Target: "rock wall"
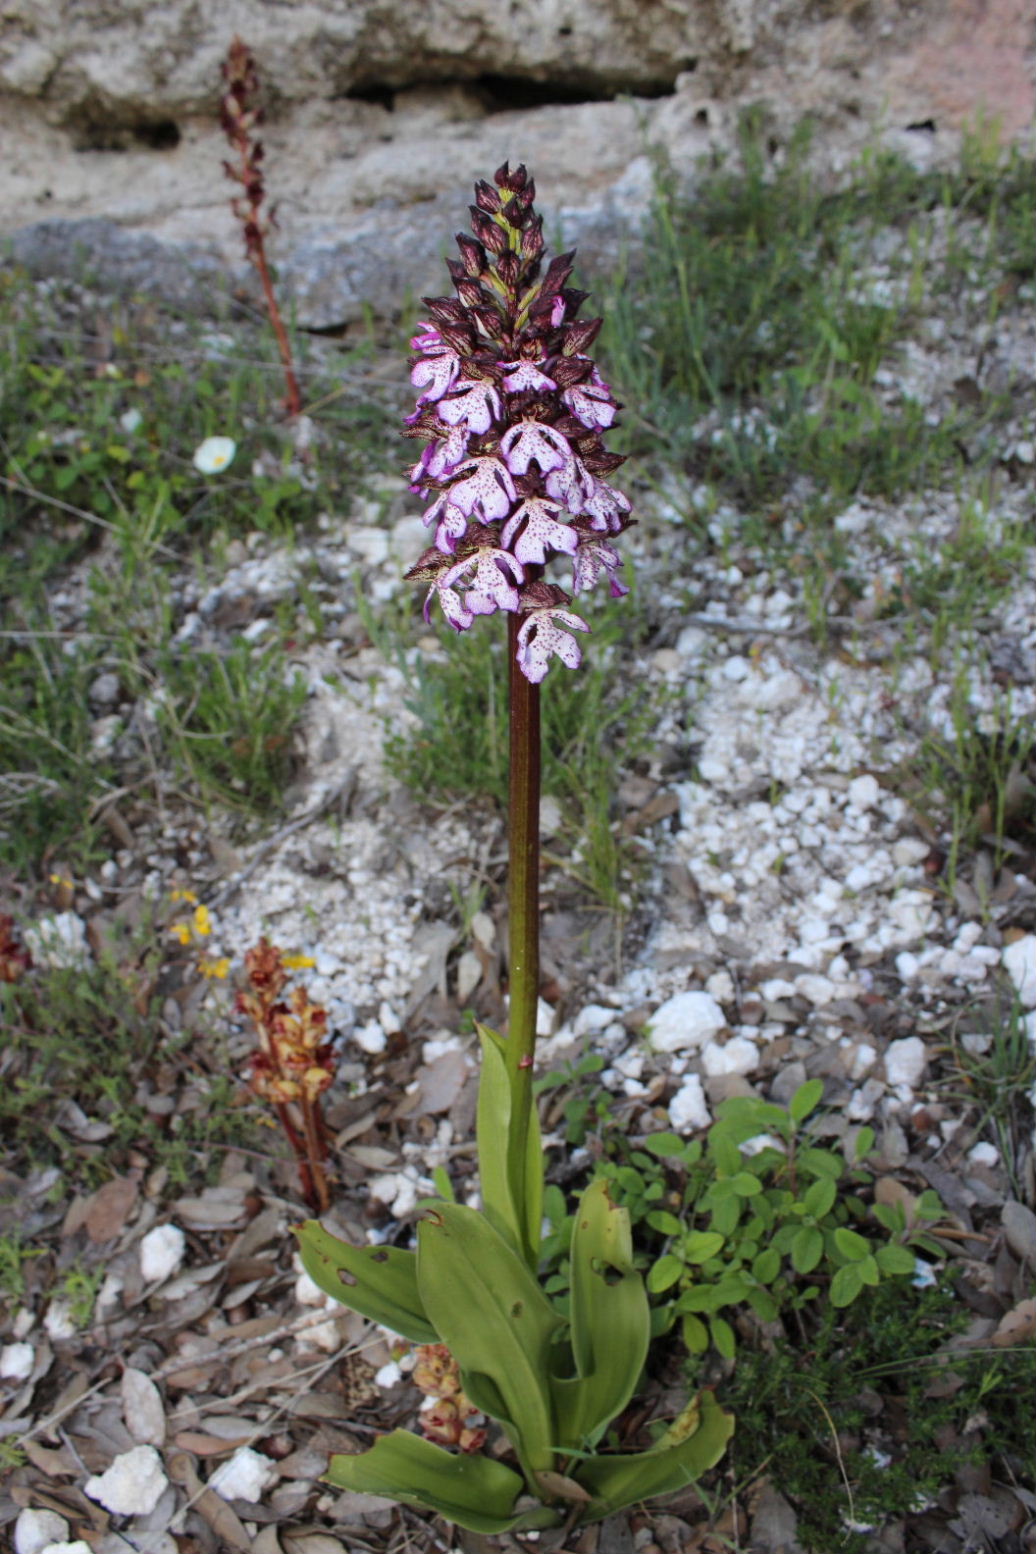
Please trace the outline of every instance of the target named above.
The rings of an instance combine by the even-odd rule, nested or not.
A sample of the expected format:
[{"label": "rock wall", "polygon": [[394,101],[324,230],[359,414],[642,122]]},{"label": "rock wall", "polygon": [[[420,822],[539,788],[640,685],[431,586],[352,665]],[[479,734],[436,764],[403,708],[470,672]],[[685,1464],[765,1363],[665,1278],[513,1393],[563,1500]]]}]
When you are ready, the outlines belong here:
[{"label": "rock wall", "polygon": [[73,270],[84,263],[118,286],[159,288],[188,306],[207,306],[222,277],[248,281],[220,167],[225,148],[215,120],[222,58],[235,32],[256,52],[268,106],[266,181],[281,213],[275,255],[304,325],[335,329],[361,317],[364,305],[391,315],[404,292],[439,288],[441,254],[463,217],[471,182],[508,157],[531,165],[555,236],[579,242],[584,262],[609,259],[650,198],[652,147],[661,148],[688,178],[702,155],[729,142],[741,107],[763,101],[771,114],[775,144],[806,113],[819,124],[821,159],[834,162],[875,132],[900,137],[919,155],[949,154],[960,127],[982,113],[998,116],[1004,137],[1025,135],[1034,121],[1033,67],[1036,21],[1031,0],[324,0],[320,5],[271,0],[168,0],[10,0],[0,6],[0,230],[14,256],[41,274]]}]

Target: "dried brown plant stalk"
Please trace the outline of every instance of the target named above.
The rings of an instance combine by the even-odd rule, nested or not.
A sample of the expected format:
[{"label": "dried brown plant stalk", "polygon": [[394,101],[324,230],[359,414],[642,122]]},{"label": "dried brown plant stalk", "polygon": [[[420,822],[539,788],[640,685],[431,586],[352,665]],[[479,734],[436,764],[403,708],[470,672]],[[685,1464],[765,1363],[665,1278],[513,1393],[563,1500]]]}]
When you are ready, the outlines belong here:
[{"label": "dried brown plant stalk", "polygon": [[256,132],[264,117],[259,100],[259,80],[252,52],[239,37],[233,39],[221,68],[225,86],[220,105],[220,123],[237,160],[223,162],[225,172],[243,191],[232,199],[232,210],[242,226],[246,255],[259,274],[268,314],[277,342],[286,384],[285,411],[291,419],[301,414],[302,403],[290,342],[279,308],[265,251],[266,234],[277,225],[274,207],[264,214],[263,145]]}]

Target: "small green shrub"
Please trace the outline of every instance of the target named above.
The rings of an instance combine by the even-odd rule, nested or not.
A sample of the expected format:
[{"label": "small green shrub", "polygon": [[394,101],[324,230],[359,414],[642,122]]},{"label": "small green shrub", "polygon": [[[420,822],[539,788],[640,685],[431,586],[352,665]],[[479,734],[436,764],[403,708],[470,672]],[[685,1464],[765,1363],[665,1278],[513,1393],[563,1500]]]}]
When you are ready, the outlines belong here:
[{"label": "small green shrub", "polygon": [[942,1350],[971,1320],[969,1308],[946,1285],[918,1291],[895,1280],[867,1289],[847,1312],[822,1307],[805,1349],[780,1340],[765,1352],[741,1347],[733,1375],[722,1389],[723,1402],[737,1411],[737,1469],[742,1477],[763,1469],[798,1514],[797,1540],[813,1554],[862,1554],[877,1546],[868,1532],[907,1519],[906,1546],[911,1548],[910,1518],[933,1504],[962,1468],[992,1466],[995,1477],[1026,1481],[1036,1456],[1033,1410],[1018,1404],[1036,1388],[1036,1344],[1016,1349],[954,1348],[950,1384],[933,1386],[946,1369]]},{"label": "small green shrub", "polygon": [[[922,1226],[941,1217],[943,1209],[933,1191],[922,1193],[911,1223],[900,1206],[867,1205],[861,1195],[873,1181],[863,1165],[875,1139],[871,1129],[859,1129],[851,1160],[821,1145],[808,1121],[822,1095],[822,1081],[810,1080],[797,1091],[787,1109],[756,1098],[736,1098],[723,1102],[705,1140],[687,1141],[672,1133],[651,1134],[636,1148],[618,1144],[615,1157],[600,1160],[594,1174],[609,1181],[615,1201],[627,1208],[642,1247],[657,1332],[678,1324],[690,1353],[703,1355],[711,1346],[728,1358],[735,1352],[734,1330],[723,1313],[745,1306],[765,1322],[815,1302],[841,1310],[855,1302],[867,1288],[915,1274],[918,1250],[941,1251]],[[553,1230],[552,1252],[564,1251],[566,1224],[557,1195],[546,1206]],[[551,1287],[556,1293],[566,1287],[564,1264],[554,1274]],[[746,1152],[750,1139],[760,1147]]]},{"label": "small green shrub", "polygon": [[[175,1040],[163,1026],[157,981],[160,947],[136,940],[120,942],[99,959],[89,958],[77,967],[33,967],[15,983],[0,983],[0,1021],[4,1030],[4,1083],[0,1087],[0,1130],[5,1168],[18,1174],[43,1165],[61,1166],[66,1190],[90,1190],[120,1167],[130,1149],[143,1150],[178,1183],[204,1178],[211,1165],[209,1152],[213,1146],[247,1142],[253,1136],[251,1114],[232,1105],[236,1085],[220,1046],[209,1038],[205,1062],[193,1064],[189,1084],[171,1118],[152,1116],[140,1088],[163,1067],[167,1091],[170,1065],[193,1032]],[[25,1251],[0,1242],[0,1282],[13,1291]],[[84,1120],[99,1127],[97,1143],[80,1138]],[[70,1113],[61,1103],[73,1099],[78,1110]]]}]

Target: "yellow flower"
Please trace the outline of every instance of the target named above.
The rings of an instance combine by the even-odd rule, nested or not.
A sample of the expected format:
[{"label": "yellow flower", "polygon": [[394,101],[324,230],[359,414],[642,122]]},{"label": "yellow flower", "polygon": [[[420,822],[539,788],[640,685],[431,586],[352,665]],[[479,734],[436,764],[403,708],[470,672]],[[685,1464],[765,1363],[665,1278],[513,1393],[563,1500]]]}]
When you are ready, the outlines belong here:
[{"label": "yellow flower", "polygon": [[191,931],[189,925],[185,923],[171,924],[169,930],[172,935],[177,938],[181,945],[186,946],[191,943]]},{"label": "yellow flower", "polygon": [[72,879],[63,876],[53,872],[49,877],[49,882],[55,885],[61,886],[68,890],[74,889],[74,883]]},{"label": "yellow flower", "polygon": [[200,936],[208,936],[212,930],[211,920],[208,908],[204,904],[196,906],[193,917],[195,932]]},{"label": "yellow flower", "polygon": [[197,904],[198,898],[193,892],[187,889],[174,889],[171,893],[170,899],[173,903],[184,902],[193,905]]},{"label": "yellow flower", "polygon": [[221,957],[217,958],[205,957],[199,963],[199,968],[203,976],[207,978],[226,979],[231,965],[229,957]]},{"label": "yellow flower", "polygon": [[281,959],[284,967],[292,971],[316,967],[316,958],[302,954],[284,954]]}]

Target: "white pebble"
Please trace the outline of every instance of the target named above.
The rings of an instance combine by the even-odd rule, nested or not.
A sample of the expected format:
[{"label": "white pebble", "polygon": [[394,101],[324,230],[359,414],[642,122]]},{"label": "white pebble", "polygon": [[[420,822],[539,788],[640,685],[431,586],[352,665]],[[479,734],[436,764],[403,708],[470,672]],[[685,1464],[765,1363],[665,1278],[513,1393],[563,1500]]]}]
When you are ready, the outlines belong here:
[{"label": "white pebble", "polygon": [[1027,934],[1004,947],[1002,954],[1002,962],[1017,992],[1022,1005],[1027,1008],[1036,1008],[1036,935]]},{"label": "white pebble", "polygon": [[251,1448],[245,1447],[235,1452],[229,1460],[218,1467],[208,1480],[208,1487],[215,1490],[224,1500],[240,1500],[253,1503],[258,1502],[264,1490],[276,1481],[278,1473],[272,1460]]},{"label": "white pebble", "polygon": [[75,1336],[77,1329],[69,1304],[63,1301],[53,1301],[48,1308],[44,1320],[44,1327],[49,1338],[55,1342],[63,1342]]},{"label": "white pebble", "polygon": [[734,984],[729,972],[725,970],[721,970],[712,974],[706,981],[706,992],[720,1004],[732,1003],[735,998],[735,991]]},{"label": "white pebble", "polygon": [[895,866],[901,868],[913,866],[921,863],[929,855],[930,845],[918,838],[907,837],[897,840],[892,846],[892,859]]},{"label": "white pebble", "polygon": [[701,1078],[697,1075],[690,1075],[683,1083],[680,1088],[668,1103],[668,1112],[673,1129],[680,1133],[684,1133],[708,1127],[712,1120],[705,1098]]},{"label": "white pebble", "polygon": [[324,1291],[317,1285],[307,1272],[303,1270],[299,1273],[295,1287],[295,1296],[297,1303],[304,1306],[321,1307],[328,1304],[328,1298]]},{"label": "white pebble", "polygon": [[871,775],[863,775],[852,780],[848,785],[847,796],[849,807],[858,811],[866,811],[874,807],[880,797],[880,787],[876,779]]},{"label": "white pebble", "polygon": [[180,1228],[170,1224],[155,1226],[142,1239],[140,1245],[140,1259],[141,1275],[146,1283],[160,1282],[169,1278],[179,1270],[184,1260],[186,1245],[186,1236]]},{"label": "white pebble", "polygon": [[352,1038],[362,1050],[371,1055],[377,1055],[384,1051],[387,1044],[387,1039],[384,1031],[379,1023],[373,1021],[352,1031]]},{"label": "white pebble", "polygon": [[968,1161],[976,1165],[995,1167],[998,1163],[1000,1158],[999,1151],[989,1142],[979,1142],[972,1147],[967,1156]]},{"label": "white pebble", "polygon": [[416,1181],[404,1173],[385,1173],[373,1178],[369,1185],[370,1196],[383,1204],[396,1219],[401,1219],[414,1210],[418,1200],[418,1189]]},{"label": "white pebble", "polygon": [[720,1006],[710,994],[703,991],[692,991],[675,995],[660,1006],[648,1024],[649,1043],[655,1051],[673,1052],[688,1048],[699,1048],[726,1025],[726,1019]]},{"label": "white pebble", "polygon": [[379,1369],[376,1373],[374,1379],[376,1385],[385,1389],[391,1388],[402,1379],[402,1372],[399,1365],[394,1361],[390,1361]]},{"label": "white pebble", "polygon": [[300,1330],[298,1337],[298,1345],[303,1348],[316,1348],[328,1353],[335,1353],[342,1345],[342,1333],[334,1318]]},{"label": "white pebble", "polygon": [[873,1066],[877,1057],[876,1049],[870,1043],[862,1042],[856,1046],[852,1057],[850,1069],[850,1077],[854,1080],[860,1080],[864,1078]]},{"label": "white pebble", "polygon": [[35,1349],[31,1343],[18,1342],[4,1346],[0,1351],[0,1379],[18,1381],[24,1380],[31,1374],[35,1361]]},{"label": "white pebble", "polygon": [[703,1049],[702,1062],[706,1075],[713,1077],[732,1074],[745,1075],[752,1072],[758,1064],[759,1054],[754,1042],[745,1037],[734,1037],[723,1046],[711,1042]]},{"label": "white pebble", "polygon": [[577,1038],[595,1034],[603,1030],[612,1023],[615,1017],[615,1010],[601,1005],[592,1004],[584,1007],[576,1017],[572,1027],[573,1033]]},{"label": "white pebble", "polygon": [[881,1081],[872,1078],[867,1080],[860,1088],[852,1093],[846,1111],[847,1120],[854,1122],[866,1122],[872,1118],[876,1106],[884,1094],[885,1086]]},{"label": "white pebble", "polygon": [[927,1052],[923,1040],[918,1037],[910,1037],[890,1043],[884,1059],[887,1082],[894,1086],[904,1085],[914,1090],[922,1078],[927,1062]]},{"label": "white pebble", "polygon": [[918,940],[925,936],[931,923],[933,912],[930,896],[920,891],[903,891],[888,904],[887,917],[893,930],[891,942]]},{"label": "white pebble", "polygon": [[794,997],[797,992],[796,984],[784,978],[772,978],[763,982],[760,986],[759,991],[766,1002],[771,1003],[776,1002],[783,998]]},{"label": "white pebble", "polygon": [[20,1512],[15,1523],[14,1542],[15,1554],[38,1554],[47,1545],[66,1538],[69,1530],[69,1525],[66,1519],[52,1510],[41,1510],[26,1508]]},{"label": "white pebble", "polygon": [[153,1446],[141,1445],[115,1457],[110,1467],[101,1475],[88,1478],[83,1487],[85,1493],[115,1515],[147,1515],[155,1509],[168,1484],[159,1453]]},{"label": "white pebble", "polygon": [[902,951],[895,957],[895,963],[898,975],[903,982],[910,982],[916,979],[920,970],[918,958],[909,951]]},{"label": "white pebble", "polygon": [[832,1001],[837,995],[837,990],[835,986],[828,978],[818,975],[803,974],[796,977],[795,981],[798,992],[803,996],[815,1007],[820,1007]]}]

